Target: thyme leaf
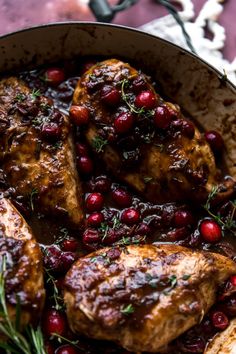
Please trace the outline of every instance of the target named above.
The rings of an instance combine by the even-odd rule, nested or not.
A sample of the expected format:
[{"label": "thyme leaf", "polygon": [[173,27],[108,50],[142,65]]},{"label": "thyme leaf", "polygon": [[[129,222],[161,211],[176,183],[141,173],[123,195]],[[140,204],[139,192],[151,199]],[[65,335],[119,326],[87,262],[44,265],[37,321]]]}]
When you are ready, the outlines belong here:
[{"label": "thyme leaf", "polygon": [[95,149],[97,153],[99,153],[104,152],[104,148],[108,143],[108,141],[99,136],[97,136],[93,138],[92,143],[93,148]]},{"label": "thyme leaf", "polygon": [[46,283],[51,285],[52,287],[53,293],[52,297],[54,301],[56,310],[60,310],[64,307],[61,304],[63,300],[61,297],[60,297],[58,288],[57,288],[55,279],[48,269],[44,268],[47,279]]},{"label": "thyme leaf", "polygon": [[125,88],[127,88],[128,87],[130,83],[128,79],[125,79],[121,81],[121,93],[123,101],[124,101],[129,108],[131,112],[138,114],[140,114],[145,113],[145,109],[143,108],[138,109],[131,103],[129,99],[129,95],[125,93]]},{"label": "thyme leaf", "polygon": [[39,89],[33,89],[32,93],[31,94],[32,99],[34,100],[42,95],[41,94],[41,93]]},{"label": "thyme leaf", "polygon": [[132,304],[128,304],[128,305],[124,307],[120,310],[122,314],[125,314],[123,315],[127,316],[131,314],[134,313],[135,310]]},{"label": "thyme leaf", "polygon": [[15,100],[18,102],[21,102],[25,100],[26,98],[25,94],[24,94],[20,92],[21,93],[19,93],[15,96]]},{"label": "thyme leaf", "polygon": [[33,188],[31,192],[29,197],[30,199],[30,206],[32,211],[34,211],[34,203],[36,195],[38,195],[38,190],[35,188]]}]

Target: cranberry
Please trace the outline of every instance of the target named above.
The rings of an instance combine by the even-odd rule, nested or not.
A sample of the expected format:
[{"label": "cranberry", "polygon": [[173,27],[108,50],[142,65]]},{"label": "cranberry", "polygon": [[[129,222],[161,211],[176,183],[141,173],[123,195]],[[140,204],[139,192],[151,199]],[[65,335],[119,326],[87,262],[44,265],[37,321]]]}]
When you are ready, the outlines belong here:
[{"label": "cranberry", "polygon": [[111,184],[110,180],[105,176],[100,176],[95,179],[94,190],[100,192],[105,193],[109,191]]},{"label": "cranberry", "polygon": [[47,354],[54,354],[55,352],[55,350],[52,344],[50,343],[46,343],[45,345],[45,349]]},{"label": "cranberry", "polygon": [[88,124],[90,115],[90,113],[87,107],[83,106],[80,106],[72,105],[70,108],[69,114],[72,121],[76,126],[80,126]]},{"label": "cranberry", "polygon": [[143,76],[140,75],[138,76],[133,80],[132,84],[133,90],[135,93],[139,93],[141,91],[145,90],[147,86],[147,84]]},{"label": "cranberry", "polygon": [[102,243],[106,245],[110,245],[117,241],[118,237],[119,239],[119,234],[116,230],[110,229],[109,229],[105,238],[104,236],[102,239]]},{"label": "cranberry", "polygon": [[172,121],[172,116],[170,113],[170,112],[166,106],[160,106],[156,108],[154,114],[154,123],[157,128],[162,129],[167,129],[170,125]]},{"label": "cranberry", "polygon": [[93,229],[87,229],[83,234],[83,242],[86,244],[95,243],[99,241],[100,241],[100,237],[98,231]]},{"label": "cranberry", "polygon": [[76,254],[73,252],[62,252],[60,257],[61,267],[60,268],[63,273],[67,272],[71,266],[75,261],[77,258]]},{"label": "cranberry", "polygon": [[222,151],[224,144],[222,137],[219,133],[213,130],[205,132],[205,137],[206,141],[207,141],[214,152],[218,152]]},{"label": "cranberry", "polygon": [[114,123],[114,127],[116,132],[119,134],[125,133],[129,131],[132,127],[134,123],[134,116],[129,112],[123,112],[115,118]]},{"label": "cranberry", "polygon": [[107,257],[111,260],[114,260],[119,258],[121,254],[121,252],[119,248],[113,248],[109,249],[107,253]]},{"label": "cranberry", "polygon": [[70,239],[65,239],[62,244],[62,249],[65,251],[72,252],[76,252],[78,248],[79,244],[77,240],[73,238],[68,238]]},{"label": "cranberry", "polygon": [[56,354],[77,354],[81,352],[79,351],[72,346],[73,345],[69,345],[65,344],[67,345],[63,345],[58,348],[55,353]]},{"label": "cranberry", "polygon": [[233,286],[236,287],[236,275],[232,275],[234,276],[231,276],[230,281]]},{"label": "cranberry", "polygon": [[48,140],[50,140],[54,141],[60,138],[61,134],[61,130],[57,123],[48,123],[43,125],[41,131],[42,137]]},{"label": "cranberry", "polygon": [[229,321],[227,317],[223,312],[219,311],[215,311],[211,316],[211,320],[214,327],[220,330],[224,330],[228,327],[229,323]]},{"label": "cranberry", "polygon": [[236,295],[235,295],[231,297],[225,301],[224,306],[225,311],[228,316],[232,317],[236,316]]},{"label": "cranberry", "polygon": [[62,82],[65,80],[65,74],[63,69],[59,68],[49,68],[45,73],[45,79],[48,83],[49,85],[53,86],[57,86]]},{"label": "cranberry", "polygon": [[170,240],[172,242],[183,240],[189,235],[189,231],[186,227],[182,227],[168,232],[167,235],[168,240]]},{"label": "cranberry", "polygon": [[132,199],[130,195],[126,190],[119,188],[118,188],[112,191],[112,197],[115,202],[121,207],[127,207],[131,205],[132,201]]},{"label": "cranberry", "polygon": [[50,336],[54,334],[52,333],[55,333],[62,336],[65,334],[66,328],[66,322],[65,315],[61,312],[55,309],[50,309],[46,314],[44,321],[44,330],[46,334],[46,335]]},{"label": "cranberry", "polygon": [[86,205],[87,209],[91,212],[92,211],[98,211],[102,209],[104,201],[104,199],[101,193],[90,193],[86,199]]},{"label": "cranberry", "polygon": [[151,229],[150,228],[147,224],[143,223],[142,223],[140,224],[139,224],[135,230],[135,234],[137,235],[141,235],[141,236],[150,234],[151,233]]},{"label": "cranberry", "polygon": [[207,219],[208,220],[203,220],[200,225],[200,233],[203,238],[206,242],[213,243],[218,242],[222,237],[222,231],[219,225],[213,220]]},{"label": "cranberry", "polygon": [[195,133],[195,129],[193,123],[188,120],[183,120],[182,123],[181,130],[184,136],[189,137],[187,138],[191,139],[193,138]]},{"label": "cranberry", "polygon": [[47,246],[44,258],[44,263],[45,267],[53,271],[59,271],[61,266],[61,260],[60,262],[61,253],[60,249],[56,246],[53,245],[48,247]]},{"label": "cranberry", "polygon": [[109,85],[104,85],[101,91],[101,101],[107,105],[111,106],[115,106],[119,103],[121,96],[119,91],[115,88]]},{"label": "cranberry", "polygon": [[96,212],[88,216],[87,221],[88,225],[93,227],[97,227],[98,226],[104,221],[104,217],[102,213],[98,212]]},{"label": "cranberry", "polygon": [[205,348],[206,344],[203,338],[199,337],[192,337],[190,338],[183,341],[185,342],[181,345],[181,349],[185,352],[197,354],[195,353],[203,353],[203,352]]},{"label": "cranberry", "polygon": [[135,105],[139,108],[143,108],[148,109],[146,110],[152,109],[156,106],[157,102],[157,100],[156,95],[150,90],[146,90],[148,91],[143,91],[140,93],[138,95],[135,100]]},{"label": "cranberry", "polygon": [[76,143],[76,151],[78,156],[83,156],[83,157],[88,155],[88,150],[86,145],[81,143]]},{"label": "cranberry", "polygon": [[175,212],[174,217],[174,223],[176,227],[180,227],[191,226],[193,223],[193,218],[192,213],[186,210],[179,210]]},{"label": "cranberry", "polygon": [[140,218],[140,212],[135,209],[131,208],[123,211],[121,215],[121,221],[125,223],[130,225],[134,224],[138,222]]},{"label": "cranberry", "polygon": [[78,167],[79,171],[83,173],[84,174],[88,174],[92,173],[93,169],[93,163],[91,159],[87,156],[81,156],[78,160]]}]

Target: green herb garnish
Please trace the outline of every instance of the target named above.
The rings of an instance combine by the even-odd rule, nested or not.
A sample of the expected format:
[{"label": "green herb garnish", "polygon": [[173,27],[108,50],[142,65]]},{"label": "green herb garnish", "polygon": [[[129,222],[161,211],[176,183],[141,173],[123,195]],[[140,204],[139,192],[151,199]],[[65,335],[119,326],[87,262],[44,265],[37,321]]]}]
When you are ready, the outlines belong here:
[{"label": "green herb garnish", "polygon": [[143,179],[144,183],[146,183],[146,184],[152,181],[153,179],[153,177],[151,177],[145,176]]},{"label": "green herb garnish", "polygon": [[41,93],[39,89],[33,89],[32,93],[31,91],[31,96],[33,99],[34,100],[42,95],[41,94]]},{"label": "green herb garnish", "polygon": [[188,274],[184,274],[182,277],[182,280],[187,280],[192,276]]},{"label": "green herb garnish", "polygon": [[134,313],[135,310],[132,304],[128,304],[128,305],[124,307],[121,309],[121,313],[127,316],[133,313]]},{"label": "green herb garnish", "polygon": [[21,102],[25,100],[26,98],[25,94],[21,93],[19,93],[15,96],[15,100],[18,102]]},{"label": "green herb garnish", "polygon": [[38,190],[35,188],[33,188],[30,194],[30,206],[32,211],[34,211],[34,203],[36,195],[38,195]]},{"label": "green herb garnish", "polygon": [[130,102],[129,95],[125,93],[125,88],[127,88],[130,84],[129,80],[127,79],[125,79],[121,81],[121,93],[123,101],[124,101],[129,108],[131,112],[138,114],[140,114],[145,113],[145,109],[143,108],[138,109]]},{"label": "green herb garnish", "polygon": [[62,297],[60,297],[59,292],[59,291],[56,285],[56,281],[52,274],[51,274],[49,269],[44,268],[45,272],[45,273],[47,277],[46,283],[52,286],[53,294],[51,298],[53,298],[55,305],[56,310],[61,310],[64,306],[62,305],[63,301]]},{"label": "green herb garnish", "polygon": [[93,148],[95,149],[97,153],[100,153],[104,151],[104,147],[108,144],[108,141],[99,136],[97,136],[93,138],[92,143]]}]

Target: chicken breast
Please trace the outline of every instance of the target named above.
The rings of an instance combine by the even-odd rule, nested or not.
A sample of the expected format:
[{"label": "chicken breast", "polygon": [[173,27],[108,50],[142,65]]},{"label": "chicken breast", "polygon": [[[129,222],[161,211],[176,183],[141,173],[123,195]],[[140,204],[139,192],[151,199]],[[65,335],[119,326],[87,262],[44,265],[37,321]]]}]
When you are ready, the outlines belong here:
[{"label": "chicken breast", "polygon": [[236,319],[233,319],[227,329],[222,332],[217,334],[209,344],[208,344],[204,354],[236,354]]},{"label": "chicken breast", "polygon": [[42,255],[39,246],[35,240],[29,227],[23,218],[8,199],[0,199],[0,261],[2,269],[3,258],[5,258],[6,266],[6,271],[4,275],[5,293],[8,311],[11,319],[15,320],[17,303],[21,305],[21,325],[24,326],[39,319],[40,314],[44,305],[45,294],[43,278]]},{"label": "chicken breast", "polygon": [[200,322],[204,315],[215,302],[217,287],[230,276],[236,273],[236,264],[226,257],[216,254],[193,251],[177,245],[164,244],[159,246],[149,245],[134,245],[118,248],[105,248],[78,260],[72,267],[66,276],[64,298],[66,305],[69,324],[73,332],[82,333],[92,338],[111,340],[115,341],[128,350],[135,352],[156,352],[162,349],[171,341],[191,327]]},{"label": "chicken breast", "polygon": [[[87,71],[79,81],[75,90],[72,104],[85,106],[91,111],[91,121],[85,134],[88,141],[96,153],[100,155],[106,166],[114,175],[134,188],[152,202],[163,202],[186,199],[205,200],[212,187],[218,185],[218,198],[222,199],[232,193],[235,187],[235,181],[229,179],[222,183],[221,178],[215,164],[214,156],[209,146],[193,123],[185,119],[181,113],[179,107],[163,100],[155,91],[148,78],[133,68],[128,64],[115,59],[111,59],[99,63]],[[153,109],[148,109],[137,107],[136,98],[140,91],[149,91],[154,98],[147,104]],[[132,118],[127,119],[124,124],[125,117],[119,118],[125,112],[131,114]],[[108,93],[113,89],[117,91],[112,95]],[[117,90],[121,96],[119,101]],[[129,123],[132,127],[127,126]]]},{"label": "chicken breast", "polygon": [[0,159],[2,167],[6,175],[9,185],[14,188],[12,191],[13,197],[20,196],[24,196],[24,202],[30,206],[32,210],[36,210],[51,215],[60,215],[65,217],[71,224],[78,226],[81,222],[83,218],[81,190],[76,169],[74,149],[72,138],[71,127],[67,117],[54,108],[49,100],[41,96],[38,91],[30,91],[23,82],[16,78],[12,77],[0,81]]}]

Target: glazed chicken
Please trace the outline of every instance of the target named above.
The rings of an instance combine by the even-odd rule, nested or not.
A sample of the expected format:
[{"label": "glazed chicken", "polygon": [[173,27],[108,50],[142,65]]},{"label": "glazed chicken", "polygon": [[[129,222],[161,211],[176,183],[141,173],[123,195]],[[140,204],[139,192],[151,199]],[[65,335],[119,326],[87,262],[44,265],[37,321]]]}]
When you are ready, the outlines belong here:
[{"label": "glazed chicken", "polygon": [[204,354],[235,354],[236,352],[236,319],[233,319],[227,329],[222,332],[223,333],[218,333],[213,339],[213,340],[209,342],[205,351],[204,350]]},{"label": "glazed chicken", "polygon": [[154,87],[146,76],[134,69],[130,65],[115,59],[111,59],[97,64],[87,71],[80,79],[74,92],[73,105],[88,107],[91,114],[91,121],[85,133],[88,142],[101,157],[110,171],[121,180],[127,183],[137,191],[143,194],[151,202],[163,202],[187,199],[204,200],[212,189],[212,187],[218,185],[218,199],[224,198],[235,190],[235,182],[231,179],[222,182],[216,166],[213,154],[209,146],[194,124],[183,117],[178,106],[164,101],[155,91]]},{"label": "glazed chicken", "polygon": [[83,218],[81,191],[76,168],[75,161],[74,147],[72,139],[71,128],[68,118],[53,107],[51,101],[40,95],[40,92],[27,88],[23,82],[16,78],[12,77],[0,81],[0,156],[1,166],[6,176],[10,187],[13,187],[13,198],[24,196],[24,201],[33,211],[36,210],[46,214],[65,217],[71,224],[78,226],[81,222]]},{"label": "glazed chicken", "polygon": [[229,277],[236,272],[236,264],[229,259],[218,254],[190,250],[176,245],[164,244],[159,246],[149,245],[134,245],[118,248],[105,248],[80,259],[75,263],[66,275],[64,298],[66,304],[68,321],[72,331],[84,334],[92,338],[110,340],[115,341],[128,350],[135,352],[156,352],[163,349],[170,342],[191,327],[200,322],[204,315],[215,302],[217,287]]},{"label": "glazed chicken", "polygon": [[8,311],[11,318],[14,322],[16,313],[16,306],[18,302],[21,306],[21,326],[24,326],[31,322],[38,320],[44,304],[45,292],[43,282],[43,278],[42,255],[39,246],[35,240],[29,227],[26,222],[9,200],[4,198],[0,200],[0,259],[1,269],[5,257],[6,267],[6,271],[4,275],[5,291]]}]

